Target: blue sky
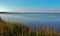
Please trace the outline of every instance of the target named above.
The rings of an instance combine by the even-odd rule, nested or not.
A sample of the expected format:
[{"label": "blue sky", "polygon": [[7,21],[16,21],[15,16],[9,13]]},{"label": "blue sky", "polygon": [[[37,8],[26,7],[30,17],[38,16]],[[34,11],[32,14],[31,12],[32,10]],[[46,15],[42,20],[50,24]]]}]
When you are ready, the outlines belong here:
[{"label": "blue sky", "polygon": [[60,0],[0,0],[0,11],[4,11],[13,12],[53,12],[51,11],[56,12],[60,12]]}]

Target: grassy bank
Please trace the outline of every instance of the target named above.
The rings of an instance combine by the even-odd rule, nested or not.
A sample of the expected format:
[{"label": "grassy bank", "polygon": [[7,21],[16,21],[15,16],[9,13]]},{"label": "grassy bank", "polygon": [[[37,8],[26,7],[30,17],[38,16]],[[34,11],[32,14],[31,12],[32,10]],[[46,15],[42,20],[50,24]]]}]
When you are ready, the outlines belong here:
[{"label": "grassy bank", "polygon": [[42,27],[41,29],[37,29],[37,27],[35,31],[33,30],[31,30],[33,29],[24,25],[21,25],[23,24],[19,22],[15,23],[11,21],[5,22],[7,21],[4,21],[1,17],[0,20],[0,36],[60,36],[60,33],[57,32],[57,29],[51,30],[48,26],[47,24],[46,28]]}]

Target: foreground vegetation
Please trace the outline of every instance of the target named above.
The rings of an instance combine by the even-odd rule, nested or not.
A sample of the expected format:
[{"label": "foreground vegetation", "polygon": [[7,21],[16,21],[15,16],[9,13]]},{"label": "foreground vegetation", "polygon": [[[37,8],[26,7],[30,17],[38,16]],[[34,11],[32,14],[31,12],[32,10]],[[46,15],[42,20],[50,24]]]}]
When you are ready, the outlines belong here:
[{"label": "foreground vegetation", "polygon": [[41,27],[43,28],[40,29],[37,29],[37,27],[35,31],[29,27],[26,26],[21,24],[20,22],[15,23],[13,22],[7,22],[0,18],[0,36],[60,36],[60,32],[59,34],[56,29],[53,30],[49,29],[48,25],[47,24],[46,28]]}]

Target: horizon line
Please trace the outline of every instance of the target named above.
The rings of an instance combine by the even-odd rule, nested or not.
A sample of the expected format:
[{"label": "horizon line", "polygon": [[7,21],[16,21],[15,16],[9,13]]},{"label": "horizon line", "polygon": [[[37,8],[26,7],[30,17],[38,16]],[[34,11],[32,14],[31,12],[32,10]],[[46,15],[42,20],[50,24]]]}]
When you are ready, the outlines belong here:
[{"label": "horizon line", "polygon": [[6,14],[4,13],[11,14],[60,14],[60,12],[37,12],[39,13],[35,12],[36,13],[32,12],[0,12],[0,14]]}]

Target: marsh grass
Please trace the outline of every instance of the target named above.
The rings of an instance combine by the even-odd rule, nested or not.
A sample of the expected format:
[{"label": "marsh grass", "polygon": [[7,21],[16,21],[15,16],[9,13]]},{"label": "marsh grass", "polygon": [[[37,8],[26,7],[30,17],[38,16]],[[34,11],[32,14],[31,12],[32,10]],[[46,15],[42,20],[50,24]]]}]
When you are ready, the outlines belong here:
[{"label": "marsh grass", "polygon": [[60,33],[58,33],[57,29],[51,30],[48,26],[48,25],[45,27],[40,28],[42,29],[37,29],[37,27],[35,31],[31,28],[24,25],[21,25],[23,24],[19,22],[15,23],[11,21],[5,22],[7,21],[4,21],[1,17],[0,20],[0,36],[60,36]]}]

